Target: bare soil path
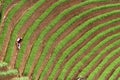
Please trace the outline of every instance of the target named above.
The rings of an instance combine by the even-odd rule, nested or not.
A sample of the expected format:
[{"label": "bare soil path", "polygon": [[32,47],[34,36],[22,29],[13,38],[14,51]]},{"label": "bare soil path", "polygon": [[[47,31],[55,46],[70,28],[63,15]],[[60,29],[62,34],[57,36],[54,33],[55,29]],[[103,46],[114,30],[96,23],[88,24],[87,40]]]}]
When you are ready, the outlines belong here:
[{"label": "bare soil path", "polygon": [[120,77],[120,72],[115,79],[116,80],[118,80]]}]

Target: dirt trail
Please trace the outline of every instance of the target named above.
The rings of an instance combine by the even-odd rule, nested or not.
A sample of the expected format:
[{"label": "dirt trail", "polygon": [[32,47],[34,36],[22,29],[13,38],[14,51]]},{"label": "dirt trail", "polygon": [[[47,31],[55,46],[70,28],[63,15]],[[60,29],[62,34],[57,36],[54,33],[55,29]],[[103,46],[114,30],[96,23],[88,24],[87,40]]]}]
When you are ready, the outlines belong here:
[{"label": "dirt trail", "polygon": [[[73,3],[68,5],[65,5],[68,3],[64,3],[63,2],[62,7],[61,5],[54,10],[44,21],[45,22],[42,22],[38,28],[32,36],[30,40],[28,45],[33,43],[33,41],[37,39],[37,38],[41,32],[45,27],[46,26],[50,23],[52,19],[56,17],[59,13],[73,4]],[[37,62],[35,59],[35,64]],[[37,58],[38,56],[38,55],[41,53],[38,53]],[[74,2],[75,5],[75,1],[77,3],[75,0]],[[42,45],[44,43],[43,41]],[[64,8],[63,5],[63,4],[64,4]],[[32,46],[31,47],[32,49]],[[42,47],[42,46],[41,45],[41,47]],[[35,66],[35,65],[34,64],[34,66]],[[34,69],[34,68],[33,67],[33,69]],[[31,71],[32,71],[32,70],[31,69]],[[30,74],[31,74],[31,73],[30,72]]]},{"label": "dirt trail", "polygon": [[105,80],[109,80],[110,78],[118,67],[120,67],[120,64],[119,64],[115,66],[110,73],[106,76]]},{"label": "dirt trail", "polygon": [[[52,0],[44,3],[41,7],[39,7],[39,9],[32,15],[31,18],[27,21],[27,23],[22,27],[22,29],[20,30],[18,35],[19,37],[24,36],[28,28],[29,28],[29,26],[31,26],[37,18],[45,11],[45,10],[52,5],[53,3],[55,3],[57,0]],[[39,27],[39,29],[37,28],[37,30],[34,33],[30,39],[28,44],[28,42],[27,49],[26,48],[25,54],[22,60],[23,61],[23,63],[22,62],[20,67],[19,70],[21,75],[23,72],[25,67],[26,62],[28,58],[29,57],[30,51],[31,51],[32,45],[34,44],[34,42],[36,39],[38,34],[39,35],[38,32],[41,31],[42,26],[41,27]],[[21,32],[23,33],[21,34]],[[37,35],[35,33],[37,33]],[[34,18],[34,17],[36,17]],[[47,6],[46,6],[47,5]],[[23,32],[22,31],[23,31]]]},{"label": "dirt trail", "polygon": [[5,77],[0,77],[0,80],[11,80],[15,77],[17,77],[17,75],[9,75]]},{"label": "dirt trail", "polygon": [[[17,46],[14,46],[14,53],[12,54],[12,58],[10,64],[11,68],[14,68],[15,61],[17,56],[18,51]],[[24,13],[38,1],[39,0],[30,0],[30,1],[26,3],[23,7],[24,8],[20,8],[25,11],[22,12]],[[20,16],[21,17],[25,14],[23,14]],[[19,13],[17,14],[16,12],[17,16]],[[20,19],[21,19],[22,18],[20,18]],[[15,21],[14,20],[14,22],[15,22]],[[14,26],[15,26],[15,25],[14,24]],[[15,45],[16,45],[16,44],[15,43]]]},{"label": "dirt trail", "polygon": [[[56,40],[55,43],[52,45],[52,47],[50,48],[50,50],[53,50],[54,48],[59,43],[60,40],[63,39],[68,34],[72,31],[73,27],[71,27],[70,29],[67,30],[67,31],[66,30],[64,34],[62,34],[62,36],[61,36]],[[52,70],[55,63],[56,64],[55,62],[59,60],[59,58],[58,58],[61,54],[58,54],[58,55],[55,60],[51,68],[49,69]],[[74,41],[71,41],[68,46],[67,45],[65,46],[67,48],[70,44],[74,43],[76,39],[74,39]],[[79,25],[80,24],[80,21],[79,22],[76,22],[77,25]],[[60,53],[61,53],[61,51],[64,51],[66,49],[64,48],[65,49],[60,51]],[[51,51],[49,51],[49,53],[52,53]],[[45,60],[49,60],[47,58]],[[75,25],[72,25],[72,26],[75,26]],[[48,75],[46,77],[47,78]],[[92,16],[91,16],[92,17]],[[83,19],[84,19],[84,18]],[[86,18],[87,19],[87,18]],[[82,23],[82,22],[81,22]],[[86,29],[85,29],[86,30]],[[88,29],[89,30],[89,29]],[[64,36],[63,35],[64,35]],[[59,40],[59,41],[58,40]],[[54,46],[54,47],[53,47]],[[50,54],[51,55],[51,54]],[[48,55],[47,55],[48,56]],[[57,59],[57,60],[56,59]],[[45,62],[44,62],[45,63]],[[51,72],[51,71],[50,71]]]}]

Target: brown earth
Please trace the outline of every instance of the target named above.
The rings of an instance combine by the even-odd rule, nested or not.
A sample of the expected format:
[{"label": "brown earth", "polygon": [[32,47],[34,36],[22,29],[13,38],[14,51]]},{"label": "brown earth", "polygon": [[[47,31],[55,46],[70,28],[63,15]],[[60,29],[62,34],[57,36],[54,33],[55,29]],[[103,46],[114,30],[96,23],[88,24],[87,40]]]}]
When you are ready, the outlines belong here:
[{"label": "brown earth", "polygon": [[0,72],[3,71],[7,71],[8,70],[7,66],[0,68]]},{"label": "brown earth", "polygon": [[0,77],[0,80],[11,80],[15,77],[17,77],[17,75],[12,75],[10,76]]}]

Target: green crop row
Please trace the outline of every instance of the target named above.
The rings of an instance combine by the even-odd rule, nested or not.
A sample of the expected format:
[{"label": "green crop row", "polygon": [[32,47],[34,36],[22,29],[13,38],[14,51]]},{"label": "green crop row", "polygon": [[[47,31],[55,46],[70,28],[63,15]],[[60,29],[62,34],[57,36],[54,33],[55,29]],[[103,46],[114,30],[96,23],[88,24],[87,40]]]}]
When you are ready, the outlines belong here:
[{"label": "green crop row", "polygon": [[[8,46],[7,53],[5,59],[5,61],[9,63],[13,52],[14,50],[13,51],[14,47],[13,47],[17,38],[17,35],[20,29],[25,23],[29,18],[35,11],[37,8],[43,4],[43,1],[39,0],[41,1],[39,1],[30,8],[29,9],[23,16],[20,20],[19,23],[18,22],[14,29],[11,37],[10,42]],[[45,2],[45,1],[44,0],[44,2]]]},{"label": "green crop row", "polygon": [[[50,78],[51,80],[54,75],[55,77],[55,73],[59,67],[66,57],[68,54],[69,56],[69,54],[71,51],[72,50],[76,47],[74,46],[72,46],[72,47],[66,50],[61,57],[53,70],[50,76]],[[112,24],[112,23],[117,21],[117,23],[120,19],[117,19],[113,20],[107,23],[103,24],[100,25],[95,27],[89,31],[84,35],[86,35],[90,36],[92,34],[96,31],[105,26]]]},{"label": "green crop row", "polygon": [[12,1],[13,0],[5,0],[3,1],[1,0],[0,3],[2,3],[2,14],[4,14],[4,12],[7,7]]},{"label": "green crop row", "polygon": [[[91,65],[91,68],[95,62],[96,63],[98,59],[101,59],[99,58],[103,56],[101,55],[103,55],[108,51],[114,47],[118,45],[120,44],[118,44],[120,40],[118,40],[116,41],[107,47],[102,51],[101,52],[97,57],[96,55],[96,58],[92,61],[91,61],[89,65]],[[88,78],[92,79],[96,73],[97,72],[94,72],[87,78],[90,79]],[[86,68],[86,70],[90,69],[88,68],[90,67]],[[81,75],[81,74],[80,73],[80,75]]]},{"label": "green crop row", "polygon": [[[120,63],[120,57],[116,58],[112,63],[111,61],[111,65],[110,63],[108,67],[107,65],[107,67],[103,72],[98,79],[103,80],[105,80],[105,77],[110,73],[113,68],[114,70],[114,67]],[[120,50],[120,49],[118,50],[119,52]],[[98,71],[98,73],[99,73],[99,72]]]},{"label": "green crop row", "polygon": [[[114,47],[118,45],[120,44],[118,44],[120,40],[119,40],[115,41],[115,42],[111,44],[102,51],[99,53],[100,54],[96,56],[94,60],[90,62],[88,66],[85,68],[83,72],[87,71],[86,72],[93,66],[94,66],[94,65],[102,56],[103,55],[108,51]],[[119,37],[120,34],[115,34],[117,35],[113,35],[113,37],[114,38],[117,37]],[[88,78],[92,79],[93,78],[94,74],[91,75],[87,78],[90,79]],[[109,38],[108,39],[105,39],[106,40],[102,42],[110,41],[109,40],[109,39],[110,38],[112,38],[112,36],[110,37],[107,37]],[[79,76],[81,75],[80,73]],[[101,42],[100,44],[102,44]],[[115,36],[116,37],[114,37],[114,36]],[[99,45],[99,44],[98,43],[98,45]]]},{"label": "green crop row", "polygon": [[[61,77],[65,78],[63,76],[65,75],[62,75],[66,73],[65,72],[72,64],[80,55],[86,51],[86,49],[87,49],[96,41],[100,38],[104,36],[104,35],[116,30],[120,28],[120,27],[114,27],[116,28],[111,28],[104,32],[103,32],[95,37],[90,41],[82,48],[69,60],[65,66],[65,67],[62,72],[61,75]],[[72,73],[78,70],[77,68],[79,67],[75,66],[74,70],[72,70],[68,78],[74,74]],[[87,58],[81,59],[83,60],[78,63],[79,64],[84,63],[87,59],[88,58],[90,57],[88,56],[85,57]],[[80,39],[75,43],[79,43],[82,38]],[[79,66],[81,66],[80,64]],[[87,36],[87,35],[86,34],[86,36]],[[91,55],[90,54],[90,56],[91,56]]]},{"label": "green crop row", "polygon": [[9,25],[12,19],[12,18],[14,15],[21,7],[26,1],[27,0],[23,0],[21,1],[16,5],[15,6],[9,13],[6,19],[3,29],[2,34],[0,34],[0,49],[1,51],[2,47],[4,40],[5,39],[8,28]]},{"label": "green crop row", "polygon": [[[71,25],[70,24],[70,22],[69,22],[65,24],[64,27],[65,28],[61,27],[62,32],[61,30],[60,32],[57,34],[55,34],[55,36],[51,38],[51,40],[53,41],[52,39],[55,38],[56,35],[58,35],[59,34],[59,36],[61,31],[62,34],[63,30],[68,28],[66,28],[66,25]],[[44,57],[45,57],[46,54],[44,54],[47,53],[48,50],[46,49],[50,49],[48,47],[44,50],[45,52],[45,53],[43,52]],[[39,38],[39,40],[38,39],[39,42],[36,42],[38,46],[38,44],[42,42],[40,40],[43,40]],[[40,59],[41,62],[38,63],[41,63],[44,58],[43,58],[43,57],[42,55],[42,60]],[[50,45],[52,42],[50,41],[48,44]],[[37,70],[39,67],[36,68],[36,69]],[[72,21],[75,19],[71,20]],[[46,31],[47,32],[50,30]],[[37,51],[37,50],[33,50],[36,51]],[[44,37],[43,35],[42,37]],[[36,45],[35,48],[36,49]],[[77,19],[78,19],[78,18],[77,17]],[[57,21],[57,20],[56,19],[56,21]],[[75,22],[75,21],[74,20],[74,22]],[[67,27],[68,27],[69,26],[67,26]],[[41,33],[41,35],[42,35],[42,34]],[[39,65],[40,67],[40,64]]]},{"label": "green crop row", "polygon": [[110,53],[109,54],[98,66],[91,74],[89,78],[87,79],[93,79],[97,73],[101,70],[102,66],[104,66],[114,55],[119,54],[120,48],[119,48],[115,50]]},{"label": "green crop row", "polygon": [[[50,23],[52,24],[47,25],[49,26],[45,28],[41,33],[43,35],[40,35],[37,41],[36,41],[32,50],[32,52],[29,59],[27,64],[28,64],[26,68],[27,72],[29,67],[30,70],[30,65],[32,65],[28,63],[31,63],[34,59],[33,55],[34,57],[36,52],[37,54],[38,48],[35,47],[39,47],[39,43],[40,44],[42,40],[41,37],[44,38],[45,34],[47,34],[47,32],[51,29],[53,29],[51,28],[55,26],[55,24],[56,24],[66,15],[68,14],[73,10],[80,6],[79,4],[79,6],[75,6],[67,10],[66,10],[56,17],[56,19],[55,19]],[[50,7],[53,7],[54,5],[54,9],[58,4],[59,2],[59,5],[62,4],[63,2],[61,4],[61,1],[60,1],[57,3]],[[68,0],[64,0],[64,2],[67,1]],[[50,8],[51,10],[53,9],[51,8]],[[56,6],[56,4],[57,4],[57,5]],[[36,51],[36,49],[37,49],[37,50]]]},{"label": "green crop row", "polygon": [[[62,47],[66,45],[67,42],[68,42],[68,40],[71,40],[73,37],[75,37],[81,30],[84,29],[86,26],[92,23],[90,21],[93,21],[93,22],[96,21],[98,19],[99,20],[101,18],[101,16],[100,17],[97,17],[95,19],[93,19],[86,22],[86,23],[75,29],[71,34],[69,34],[66,38],[66,39],[63,40],[58,44],[58,46],[55,48],[55,51],[54,51],[53,55],[50,61],[50,59],[47,65],[49,64],[50,67],[50,62],[53,62],[53,60]],[[104,17],[108,17],[105,14],[104,17],[102,17],[103,19]],[[49,68],[47,67],[46,70],[43,71],[43,72],[46,72],[46,70]],[[110,16],[109,14],[108,16]],[[43,75],[45,75],[45,73]],[[110,14],[113,15],[113,14]],[[79,28],[81,28],[79,29]],[[66,40],[67,39],[67,40]]]},{"label": "green crop row", "polygon": [[18,73],[19,72],[15,69],[11,70],[9,70],[5,72],[0,72],[0,77],[9,76],[13,75],[17,75]]},{"label": "green crop row", "polygon": [[4,67],[8,65],[6,62],[0,62],[0,68]]},{"label": "green crop row", "polygon": [[[120,72],[120,67],[118,67],[114,72],[109,79],[110,80],[115,80],[115,78]],[[119,79],[118,78],[118,80],[119,80]]]},{"label": "green crop row", "polygon": [[[116,26],[116,27],[111,28],[101,33],[91,40],[91,41],[89,41],[84,47],[79,50],[78,54],[76,53],[75,56],[73,56],[73,58],[71,58],[71,61],[74,58],[75,59],[80,56],[77,56],[78,54],[84,53],[94,42],[106,35],[106,34],[113,32],[113,31],[116,31],[116,30],[120,29],[120,26]],[[79,63],[77,63],[78,66],[79,64],[83,63],[84,64],[84,62],[86,62],[93,54],[89,54],[85,56],[85,58],[82,59]],[[73,72],[77,71],[79,68],[76,66],[73,68],[73,70],[72,69],[70,75],[67,77],[70,78],[70,76],[73,76]],[[84,70],[81,72],[81,75],[85,75],[86,72],[87,72],[87,70],[84,72]],[[68,64],[71,62],[68,62]],[[80,67],[81,65],[79,66]],[[74,57],[75,57],[75,58]]]}]

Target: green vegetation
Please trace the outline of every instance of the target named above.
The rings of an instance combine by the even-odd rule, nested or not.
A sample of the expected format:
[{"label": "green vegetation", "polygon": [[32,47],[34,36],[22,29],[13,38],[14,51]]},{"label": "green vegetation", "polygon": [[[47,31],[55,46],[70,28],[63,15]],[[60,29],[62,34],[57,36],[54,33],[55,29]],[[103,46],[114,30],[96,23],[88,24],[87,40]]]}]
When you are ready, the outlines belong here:
[{"label": "green vegetation", "polygon": [[[31,53],[25,70],[25,74],[27,74],[30,69],[31,66],[35,56],[35,53],[37,53],[38,50],[38,48],[35,47],[39,47],[39,43],[41,43],[41,40],[42,40],[41,37],[43,38],[45,34],[47,34],[47,31],[49,31],[50,29],[52,29],[52,26],[54,25],[61,20],[61,17],[63,17],[64,15],[58,16],[58,18],[56,18],[57,20],[54,20],[54,22],[53,23],[51,22],[51,24],[49,25],[50,27],[49,28],[47,27],[45,28],[46,30],[44,30],[41,32],[42,35],[41,34],[37,41],[35,42],[35,45],[34,45]],[[40,16],[40,18],[38,19],[38,21],[36,21],[36,23],[33,24],[33,26],[31,28],[35,28],[30,30],[34,30],[37,26],[35,27],[35,25],[39,25],[52,12],[53,9],[55,9],[58,6],[64,2],[66,2],[67,0],[64,0],[64,1],[59,1],[52,5],[51,7],[48,8],[42,15],[42,16]],[[25,36],[27,36],[24,38],[26,41],[22,42],[26,44],[23,44],[25,46],[23,49],[25,50],[27,48],[25,48],[28,42],[27,40],[30,38],[30,36],[33,34],[31,32],[33,32],[33,31],[28,31],[28,34],[31,34],[29,36],[27,34]],[[24,52],[21,52],[24,53]],[[48,30],[46,31],[46,30]],[[69,11],[70,12],[70,11]],[[68,13],[68,12],[67,13]],[[22,55],[21,56],[22,56]],[[20,60],[19,61],[20,61]]]},{"label": "green vegetation", "polygon": [[[59,67],[66,57],[68,54],[69,56],[69,53],[73,50],[74,50],[75,47],[79,45],[76,43],[76,44],[67,49],[63,54],[56,65],[56,66],[52,72],[53,73],[49,76],[52,77],[54,77],[52,76],[56,74],[55,73]],[[112,24],[112,23],[120,20],[120,19],[116,19],[114,20],[113,20],[107,23],[105,23],[95,27],[86,33],[85,35],[87,35],[86,39],[95,32],[96,31],[97,31],[105,26]],[[81,41],[81,43],[84,41],[82,40],[86,40],[85,39],[83,36],[81,39],[84,39],[79,41]],[[51,79],[52,78],[50,78],[50,79]]]},{"label": "green vegetation", "polygon": [[[57,79],[60,80],[64,80],[66,76],[66,80],[71,80],[79,69],[81,68],[83,70],[79,72],[78,77],[85,77],[86,75],[89,71],[97,62],[100,59],[105,55],[103,54],[107,55],[105,57],[93,71],[89,76],[88,74],[88,80],[94,80],[95,76],[100,72],[102,68],[110,59],[114,58],[115,55],[119,55],[120,50],[119,46],[120,42],[120,33],[112,34],[114,33],[119,30],[120,30],[120,26],[113,26],[120,21],[120,17],[116,18],[112,19],[112,18],[106,22],[97,25],[92,28],[90,25],[95,23],[93,22],[98,22],[103,20],[109,17],[114,17],[114,15],[118,16],[120,12],[120,10],[115,10],[120,7],[120,3],[115,3],[109,4],[110,0],[85,0],[64,10],[57,15],[46,27],[41,29],[43,29],[37,37],[37,40],[33,41],[32,49],[29,51],[31,51],[28,59],[24,67],[25,67],[24,72],[23,70],[22,76],[26,76],[27,77],[15,78],[12,80],[29,80],[28,75],[32,75],[29,77],[35,80],[36,80],[36,76],[39,77],[39,80],[43,80],[46,76],[47,74],[48,80],[52,80],[55,78],[56,74],[61,67],[60,67],[64,61],[65,61],[67,56],[72,53],[75,49],[83,43],[89,38],[93,36],[94,37],[81,47],[78,52],[75,53],[63,66]],[[54,3],[40,15],[39,16],[28,29],[26,33],[21,37],[23,37],[21,49],[17,51],[19,53],[16,57],[15,68],[17,69],[13,69],[5,71],[1,71],[0,73],[0,77],[12,76],[17,75],[20,73],[16,70],[20,68],[20,67],[25,54],[26,49],[31,37],[38,28],[41,23],[55,10],[57,10],[56,7],[60,6],[64,3],[68,2],[70,0],[58,0],[58,1]],[[39,0],[39,1],[27,9],[26,9],[25,13],[23,13],[16,25],[11,27],[13,28],[10,33],[10,39],[8,43],[7,50],[5,54],[4,62],[0,62],[0,68],[10,65],[11,59],[12,59],[12,55],[14,51],[14,47],[20,30],[26,23],[39,7],[44,6],[44,3],[46,3],[46,0]],[[19,11],[24,4],[28,1],[26,0],[21,0],[17,2],[19,3],[14,4],[10,11],[9,11],[7,15],[6,15],[5,11],[7,7],[13,0],[4,0],[3,3],[2,12],[0,12],[0,20],[5,14],[6,16],[5,20],[3,20],[4,26],[1,27],[2,31],[0,35],[0,53],[1,53],[6,36],[8,29],[9,25],[13,22],[10,22],[18,10]],[[88,15],[96,13],[103,10],[107,10],[110,12],[106,12],[97,16],[91,18],[87,20],[83,23],[78,26],[71,32],[60,41],[54,48],[52,53],[49,53],[49,51],[59,36],[63,34],[67,29],[71,28],[74,23],[83,19]],[[55,32],[50,36],[49,35],[49,39],[44,41],[45,38],[52,29],[65,17],[72,12],[80,8],[81,8],[81,11],[84,10],[84,6],[88,5],[93,6],[94,4],[92,3],[98,3],[94,5],[97,6],[90,9],[90,8],[85,7],[85,9],[87,8],[88,10],[82,12],[77,15],[72,15],[73,17],[65,23]],[[102,73],[99,78],[101,80],[105,80],[107,74],[108,75],[120,62],[120,57],[118,56],[115,60],[108,65]],[[70,41],[79,35],[80,33],[81,37],[70,46],[61,53],[60,52]],[[42,70],[39,76],[39,73],[38,73],[47,55],[47,54],[51,54],[50,58],[46,64],[45,62],[45,66],[43,72]],[[39,60],[38,60],[32,73],[33,74],[29,74],[32,65],[38,53],[40,54]],[[109,80],[114,80],[118,75],[120,71],[120,67],[118,67],[113,73],[110,78]],[[48,77],[47,73],[55,60],[58,54],[61,54],[57,62],[53,68],[52,72],[50,72]],[[96,41],[101,40],[97,45],[93,47],[91,51],[87,54],[84,54]],[[89,64],[88,63],[86,67],[82,68],[82,66],[85,65],[88,60],[90,60],[91,56],[93,56],[96,55],[95,58],[91,60]],[[113,41],[97,54],[96,53],[102,47],[110,41]],[[82,31],[88,27],[88,26],[91,27],[86,33],[82,33]],[[45,43],[45,45],[41,52],[38,52],[40,47],[44,43]],[[99,2],[108,1],[108,5],[103,3],[101,7],[99,3]],[[79,57],[81,58],[79,62],[74,65],[73,65]],[[67,76],[66,74],[69,69],[70,71]],[[93,35],[97,32],[99,32],[97,35]],[[104,28],[106,28],[107,29],[102,31],[102,29]],[[84,57],[80,57],[81,55],[85,55]],[[109,54],[107,52],[109,51],[112,50]],[[2,0],[0,0],[0,5],[1,3]],[[101,32],[98,31],[101,30],[101,31]],[[110,9],[111,11],[108,10]]]},{"label": "green vegetation", "polygon": [[19,74],[17,73],[19,72],[15,69],[11,70],[9,70],[5,72],[0,72],[0,77],[10,76],[15,75]]},{"label": "green vegetation", "polygon": [[[84,70],[83,72],[86,71],[91,68],[106,52],[112,49],[112,48],[114,48],[115,46],[120,45],[118,44],[120,42],[120,40],[118,40],[106,47],[104,50],[99,53],[100,54],[95,57],[95,59],[89,63],[89,65]],[[117,34],[107,38],[104,41],[102,41],[102,43],[99,43],[101,44],[108,41],[107,40],[111,39],[111,38],[113,39],[117,37],[119,37],[120,34]],[[94,78],[94,76],[96,74],[94,71],[92,74],[88,77],[88,79],[93,79]],[[82,74],[79,74],[79,75],[82,75]],[[97,72],[97,73],[99,73]],[[95,49],[95,48],[94,48]],[[97,49],[97,48],[96,48]],[[85,73],[84,73],[85,74]]]},{"label": "green vegetation", "polygon": [[[104,35],[114,31],[120,28],[120,27],[114,27],[116,28],[112,28],[104,32],[99,34],[99,35],[96,36],[91,40],[77,52],[67,63],[64,68],[62,72],[61,73],[60,77],[59,78],[63,77],[64,79],[63,75],[64,76],[66,69],[70,68],[68,67],[71,66],[74,61],[83,53],[87,50],[85,49],[87,49],[96,41],[104,36]],[[85,38],[83,38],[89,36],[87,35],[84,36],[82,37],[72,45],[75,47],[74,45],[76,45],[74,44],[80,45],[81,41],[85,40]],[[80,67],[82,64],[83,63],[88,59],[85,59],[88,58],[92,55],[88,55],[90,56],[86,56],[86,58],[84,58],[83,60],[78,63]],[[80,68],[78,66],[74,66],[77,67],[74,69],[76,70],[72,70],[73,72],[72,71],[70,76],[72,77],[73,73],[74,72],[78,70],[76,68]],[[71,47],[72,47],[72,46],[71,45]],[[81,64],[81,65],[80,66],[80,64]]]},{"label": "green vegetation", "polygon": [[[76,45],[72,46],[73,47],[65,51],[65,53],[63,53],[65,59],[65,56],[67,56],[69,54],[69,52],[71,52],[78,44],[77,42]],[[88,33],[87,36],[85,36],[81,38],[82,40],[79,40],[79,44],[82,43],[84,40],[87,39],[87,36],[90,36],[88,34],[91,34],[91,33]],[[76,28],[76,31],[74,31],[70,34],[73,35],[68,38],[72,38],[72,36],[74,36],[78,34],[75,34],[77,32],[77,30],[80,31],[79,29]],[[65,46],[63,45],[63,42],[64,42],[65,45],[65,42],[67,41],[67,39],[64,39],[63,42],[60,43],[60,45],[62,45],[62,46],[60,46],[62,48],[62,46]],[[56,47],[56,50],[58,50],[58,51],[60,50],[59,46]],[[81,25],[80,28],[84,27]],[[89,21],[92,21],[92,20],[89,20]],[[53,53],[53,54],[56,54],[56,53]],[[85,22],[88,23],[88,22]],[[59,59],[62,60],[62,59]],[[60,63],[57,63],[60,64]],[[68,37],[69,35],[67,37]],[[56,69],[54,68],[54,69]],[[94,21],[93,22],[94,22]],[[99,28],[98,28],[99,29]],[[93,31],[94,31],[94,30]],[[92,32],[93,33],[93,32]],[[74,35],[73,34],[74,34]],[[56,51],[57,52],[57,51]],[[55,57],[55,56],[54,56]],[[49,62],[50,63],[50,62]],[[55,70],[56,71],[56,70]],[[50,79],[51,79],[51,78]]]},{"label": "green vegetation", "polygon": [[0,62],[0,68],[4,67],[8,65],[6,62]]},{"label": "green vegetation", "polygon": [[[119,64],[117,63],[120,63],[120,57],[117,58],[108,66],[107,67],[103,72],[98,79],[106,80],[105,79],[105,77],[110,73],[112,69],[114,69],[115,66]],[[118,54],[120,52],[120,48],[118,48],[119,50],[116,50],[119,52],[114,52],[114,54],[117,53]],[[106,58],[103,60],[104,63]],[[113,55],[112,55],[113,57],[115,56]],[[110,59],[109,58],[109,60],[110,60]]]},{"label": "green vegetation", "polygon": [[[41,42],[40,40],[42,40],[42,39],[37,40],[40,42],[36,42],[37,44]],[[50,44],[54,41],[50,42]],[[41,62],[43,61],[40,59]],[[37,51],[37,50],[34,50],[34,51]],[[48,50],[45,50],[45,51],[48,51]],[[56,21],[58,21],[57,19]],[[35,48],[37,47],[35,46]],[[60,32],[58,34],[61,35],[59,34]],[[31,62],[32,60],[30,61]],[[44,59],[42,58],[42,59]],[[67,24],[68,24],[68,23]],[[70,23],[69,23],[70,24]],[[46,32],[47,32],[47,31]],[[61,31],[62,32],[62,31]],[[33,48],[34,49],[34,48]],[[49,48],[48,48],[49,49]],[[45,54],[44,54],[45,55]],[[30,58],[29,58],[30,59]],[[39,62],[40,63],[40,62]],[[37,69],[36,70],[37,70]]]},{"label": "green vegetation", "polygon": [[120,48],[116,49],[110,53],[109,54],[98,66],[92,73],[88,79],[93,79],[96,74],[101,70],[102,66],[104,66],[108,61],[109,60],[114,56],[118,54],[119,54]]},{"label": "green vegetation", "polygon": [[[65,10],[60,14],[47,26],[41,33],[41,34],[35,44],[33,48],[33,52],[34,51],[38,51],[39,46],[43,39],[46,34],[59,22],[64,16],[68,14],[72,11],[76,9],[91,3],[94,3],[92,2],[84,2],[86,3],[79,4],[72,7],[66,10]],[[47,53],[49,48],[50,48],[51,43],[55,40],[56,37],[58,37],[58,34],[61,35],[59,33],[63,33],[61,32],[63,31],[60,31],[57,35],[55,34],[51,39],[50,37],[50,41],[52,38],[52,41],[47,43],[47,44],[41,56],[40,57],[39,61],[34,71],[35,74],[33,75],[35,76],[41,64]],[[65,25],[63,26],[66,28],[62,28],[60,29],[62,30],[67,29]],[[37,48],[36,46],[37,44]],[[70,24],[69,23],[69,25],[70,25]],[[67,25],[67,27],[68,27],[68,26]],[[48,45],[49,45],[49,46],[48,47]],[[35,47],[35,48],[34,49],[34,47]],[[36,50],[36,49],[37,49],[38,50]],[[36,52],[34,52],[34,53],[35,53]],[[30,58],[29,57],[29,59],[30,59]]]},{"label": "green vegetation", "polygon": [[[75,48],[75,46],[73,46],[73,49],[70,48],[70,49],[66,50],[66,52],[63,53],[63,57],[61,57],[60,61],[64,60],[65,57],[67,56],[69,52],[72,51]],[[90,37],[90,34],[94,33],[96,31],[103,27],[103,25],[101,25],[101,27],[97,27],[91,30],[88,34],[86,34],[87,35],[89,34]],[[61,34],[60,32],[61,32],[60,29],[56,32],[55,36],[53,35],[54,37],[59,36]],[[81,17],[85,17],[83,15],[88,14],[88,12],[90,11],[90,12],[93,12],[90,10],[89,11],[85,12],[83,14],[82,13],[80,14],[80,19]],[[104,9],[104,7],[103,6],[99,8],[96,8],[91,10],[95,10],[96,9],[97,10],[97,9]],[[65,25],[62,25],[65,26],[65,27],[68,26],[68,25],[70,22],[66,23]],[[117,20],[113,20],[113,23],[117,21],[118,22],[120,19],[117,19]],[[56,66],[60,65],[62,63],[58,62],[58,65],[56,64]],[[110,24],[112,21],[107,24],[105,24],[104,26],[108,25],[108,24]],[[64,30],[64,27],[61,27],[61,30],[63,29]],[[58,71],[54,68],[53,73],[54,71]],[[55,40],[55,39],[51,39],[51,41],[50,42],[52,42],[52,40]],[[70,20],[72,25],[72,19]],[[51,74],[51,77],[53,77],[53,75]],[[80,41],[84,41],[85,39]],[[79,17],[77,16],[78,19],[79,19]],[[63,41],[65,43],[65,40]],[[88,38],[86,37],[86,39]],[[65,56],[64,54],[66,54]],[[72,36],[72,33],[71,33]],[[48,51],[48,50],[45,50]],[[52,79],[52,78],[49,78]],[[60,34],[58,35],[58,34]],[[55,75],[55,73],[54,74]],[[106,6],[105,6],[106,7]],[[82,15],[81,14],[82,14]],[[76,18],[76,17],[75,17]],[[74,20],[74,19],[73,19]],[[59,33],[58,32],[59,32]],[[67,41],[67,40],[66,40]],[[82,42],[81,42],[82,43]],[[64,46],[64,45],[63,45]],[[62,47],[61,47],[62,48]],[[58,49],[58,48],[57,49]]]},{"label": "green vegetation", "polygon": [[0,0],[0,4],[2,4],[2,14],[4,14],[4,12],[7,7],[12,1],[13,0]]},{"label": "green vegetation", "polygon": [[[120,72],[120,67],[118,67],[114,72],[112,75],[109,79],[110,80],[115,80],[115,78]],[[119,80],[120,78],[118,79]]]}]

